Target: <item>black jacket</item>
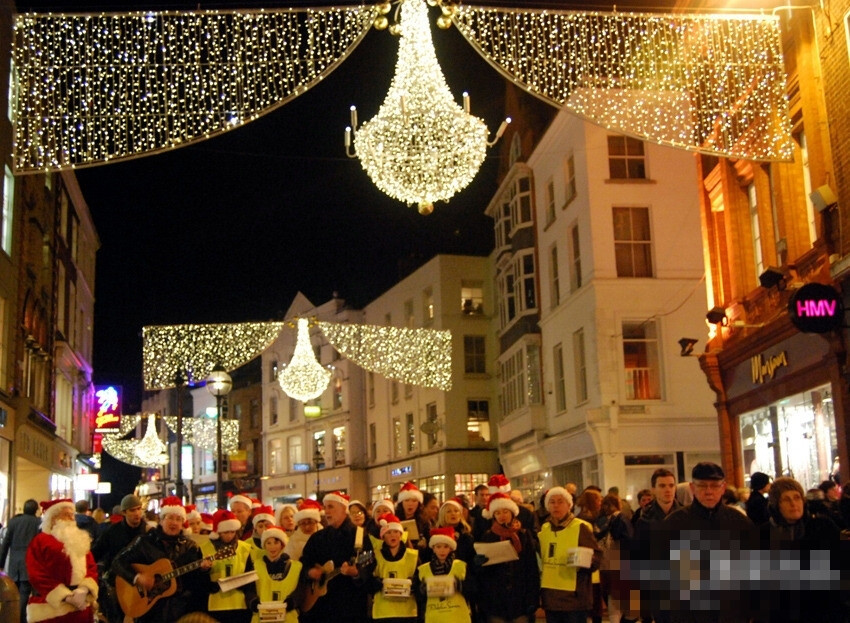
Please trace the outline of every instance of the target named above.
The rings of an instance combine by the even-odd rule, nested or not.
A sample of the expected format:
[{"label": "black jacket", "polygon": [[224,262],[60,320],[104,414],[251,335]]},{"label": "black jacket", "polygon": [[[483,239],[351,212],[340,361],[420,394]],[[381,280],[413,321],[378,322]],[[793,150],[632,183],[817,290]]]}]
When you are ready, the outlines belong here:
[{"label": "black jacket", "polygon": [[[469,567],[476,579],[478,606],[481,612],[489,616],[510,621],[522,616],[533,616],[539,605],[540,577],[537,565],[535,540],[528,530],[522,528],[518,533],[522,548],[518,560],[486,566],[473,565]],[[482,537],[480,542],[498,542],[502,539],[489,529]]]},{"label": "black jacket", "polygon": [[[160,526],[143,535],[138,537],[115,557],[112,564],[112,573],[132,584],[137,572],[132,565],[137,564],[149,565],[163,558],[169,559],[174,569],[202,559],[201,551],[197,544],[182,534],[172,537],[166,535]],[[205,606],[208,595],[209,572],[198,569],[176,577],[177,589],[172,596],[160,599],[144,616],[136,621],[158,623],[178,620],[183,614]]]},{"label": "black jacket", "polygon": [[746,503],[746,514],[756,526],[760,526],[769,520],[768,502],[764,495],[756,491],[753,491]]},{"label": "black jacket", "polygon": [[5,567],[8,575],[14,582],[29,581],[25,562],[26,553],[30,542],[40,530],[41,520],[34,515],[20,514],[15,516],[9,521],[0,551],[0,568]]},{"label": "black jacket", "polygon": [[119,552],[131,543],[134,539],[147,531],[147,525],[143,519],[137,528],[131,528],[127,523],[125,518],[120,521],[109,525],[105,532],[94,542],[91,550],[100,571],[110,582],[110,584],[114,583],[114,578],[109,579],[112,574],[107,573],[111,568],[112,562]]}]

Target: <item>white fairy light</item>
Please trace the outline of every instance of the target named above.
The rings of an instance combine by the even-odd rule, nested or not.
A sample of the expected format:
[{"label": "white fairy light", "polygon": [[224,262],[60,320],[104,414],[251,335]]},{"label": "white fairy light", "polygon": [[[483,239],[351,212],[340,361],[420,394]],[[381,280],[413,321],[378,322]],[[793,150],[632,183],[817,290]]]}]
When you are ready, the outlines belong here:
[{"label": "white fairy light", "polygon": [[142,440],[137,443],[134,451],[136,456],[143,462],[148,463],[155,463],[163,456],[167,449],[167,445],[160,440],[156,429],[155,415],[150,414],[147,419],[147,430]]},{"label": "white fairy light", "polygon": [[[419,211],[424,214],[432,212],[434,202],[448,200],[472,181],[484,160],[488,143],[486,124],[479,118],[468,114],[468,97],[464,98],[464,108],[454,101],[438,62],[431,35],[427,7],[424,0],[401,0],[401,16],[396,28],[400,35],[398,58],[393,79],[387,95],[376,116],[357,129],[356,109],[352,108],[352,124],[346,131],[346,149],[349,156],[358,158],[367,174],[381,191],[398,200],[419,206]],[[498,134],[504,131],[505,123]]]},{"label": "white fairy light", "polygon": [[121,429],[116,433],[104,433],[102,439],[103,449],[119,461],[145,468],[157,468],[168,463],[169,459],[165,453],[167,446],[157,437],[154,414],[147,417],[147,429],[143,439],[121,439],[121,437],[134,429],[141,420],[141,416],[122,416]]},{"label": "white fairy light", "polygon": [[[216,425],[215,419],[183,417],[182,432],[184,443],[212,452],[217,452]],[[230,454],[239,450],[239,421],[234,419],[222,419],[222,453]],[[164,419],[169,429],[176,432],[177,422],[177,416],[165,416]]]},{"label": "white fairy light", "polygon": [[304,402],[320,396],[328,386],[332,372],[321,365],[315,358],[311,345],[309,333],[309,324],[307,318],[299,318],[297,322],[297,333],[296,344],[291,361],[283,367],[278,377],[280,385],[284,392],[291,397]]}]

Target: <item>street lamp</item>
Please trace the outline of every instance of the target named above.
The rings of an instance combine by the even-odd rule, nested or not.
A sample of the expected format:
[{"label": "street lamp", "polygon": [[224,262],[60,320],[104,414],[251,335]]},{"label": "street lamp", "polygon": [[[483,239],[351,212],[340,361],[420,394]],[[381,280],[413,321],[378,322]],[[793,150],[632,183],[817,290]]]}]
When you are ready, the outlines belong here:
[{"label": "street lamp", "polygon": [[184,378],[182,372],[178,371],[175,377],[175,385],[177,393],[176,397],[177,419],[177,429],[176,433],[177,441],[177,457],[176,466],[177,470],[176,481],[176,495],[183,500],[185,495],[184,489],[182,457],[183,434],[182,429],[182,421],[183,417],[182,408],[182,397]]},{"label": "street lamp", "polygon": [[320,493],[320,476],[319,472],[320,468],[324,466],[324,457],[322,453],[316,448],[314,452],[313,461],[315,467],[316,473],[316,498],[321,504]]},{"label": "street lamp", "polygon": [[232,380],[230,376],[221,365],[217,364],[211,372],[207,380],[206,385],[209,392],[216,398],[217,418],[216,438],[217,442],[216,477],[217,508],[222,509],[226,508],[226,497],[223,490],[223,474],[222,435],[221,423],[222,417],[222,410],[221,406],[223,398],[232,390]]}]

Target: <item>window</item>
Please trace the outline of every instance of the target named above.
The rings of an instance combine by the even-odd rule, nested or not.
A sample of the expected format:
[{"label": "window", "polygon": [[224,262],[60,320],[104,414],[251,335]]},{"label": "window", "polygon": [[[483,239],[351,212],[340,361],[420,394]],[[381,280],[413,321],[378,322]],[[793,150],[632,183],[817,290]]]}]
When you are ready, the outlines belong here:
[{"label": "window", "polygon": [[573,223],[569,229],[568,246],[569,244],[569,255],[571,263],[570,280],[570,291],[574,292],[581,287],[582,283],[581,262],[581,254],[578,223]]},{"label": "window", "polygon": [[433,320],[435,315],[435,311],[433,294],[433,290],[429,287],[423,291],[423,318],[425,324],[430,324]]},{"label": "window", "polygon": [[327,463],[327,458],[325,452],[325,431],[318,431],[313,433],[313,455],[314,465],[317,470],[325,468]]},{"label": "window", "polygon": [[528,174],[516,179],[510,189],[509,194],[511,225],[511,231],[522,226],[532,226],[531,191],[531,178]]},{"label": "window", "polygon": [[519,300],[521,310],[526,311],[536,309],[537,305],[536,300],[535,273],[534,258],[533,253],[529,252],[518,256],[515,261],[515,272],[521,284],[522,292]]},{"label": "window", "polygon": [[437,443],[437,436],[439,428],[437,410],[437,406],[435,402],[426,404],[426,421],[432,425],[429,430],[433,432],[428,432],[428,449],[432,449]]},{"label": "window", "polygon": [[415,328],[415,321],[413,299],[409,299],[404,302],[404,310],[405,326],[408,328]]},{"label": "window", "polygon": [[471,442],[489,442],[491,438],[490,434],[489,411],[489,402],[486,400],[470,399],[467,402],[468,407],[467,424],[468,437]]},{"label": "window", "polygon": [[346,444],[346,431],[345,427],[335,427],[333,430],[333,466],[339,466],[346,464],[345,448]]},{"label": "window", "polygon": [[515,132],[512,137],[510,146],[509,157],[509,166],[513,166],[522,156],[522,150],[520,134],[519,132]]},{"label": "window", "polygon": [[369,423],[369,458],[370,462],[375,462],[377,459],[377,430],[376,423]]},{"label": "window", "polygon": [[509,246],[511,241],[510,234],[510,205],[506,203],[501,206],[494,225],[496,241],[496,249],[503,248]]},{"label": "window", "polygon": [[408,383],[407,382],[404,386],[404,395],[405,399],[407,399],[412,398],[413,394],[413,385]]},{"label": "window", "polygon": [[391,404],[396,404],[399,400],[399,389],[397,381],[390,381]]},{"label": "window", "polygon": [[548,225],[555,221],[556,214],[555,207],[556,205],[554,180],[551,178],[547,181],[545,194],[546,216],[546,224]]},{"label": "window", "polygon": [[249,404],[250,416],[250,426],[254,429],[258,429],[262,427],[261,419],[261,415],[260,400],[256,398],[251,399]]},{"label": "window", "polygon": [[392,430],[393,440],[392,438],[393,446],[393,458],[398,458],[402,456],[402,439],[403,437],[401,420],[397,417],[392,418]]},{"label": "window", "polygon": [[626,393],[626,400],[656,400],[661,398],[660,385],[660,363],[659,358],[657,328],[655,321],[646,321],[642,322],[623,322],[622,327]]},{"label": "window", "polygon": [[479,281],[473,281],[463,280],[461,283],[461,308],[463,313],[468,315],[479,314],[483,314],[483,282]]},{"label": "window", "polygon": [[69,334],[66,323],[67,317],[66,312],[68,283],[66,279],[66,271],[64,263],[60,260],[58,263],[57,274],[57,301],[56,305],[57,309],[57,330],[66,340]]},{"label": "window", "polygon": [[343,379],[337,376],[334,380],[333,403],[333,409],[341,409],[343,406]]},{"label": "window", "polygon": [[375,391],[374,374],[371,372],[367,372],[367,383],[368,401],[369,407],[375,407]]},{"label": "window", "polygon": [[613,212],[616,267],[618,277],[653,277],[651,238],[650,233],[649,210],[644,207],[614,207]]},{"label": "window", "polygon": [[581,404],[588,400],[588,393],[587,370],[585,342],[583,328],[573,332],[573,345],[574,367],[576,390],[576,404]]},{"label": "window", "polygon": [[502,412],[505,417],[520,407],[525,405],[525,354],[523,349],[519,349],[512,355],[502,363],[501,381],[502,387]]},{"label": "window", "polygon": [[575,162],[574,157],[571,153],[565,161],[565,197],[564,208],[577,196],[577,192],[575,174]]},{"label": "window", "polygon": [[408,412],[405,416],[406,444],[406,449],[409,454],[416,450],[416,430],[414,416],[413,412]]},{"label": "window", "polygon": [[270,376],[269,381],[274,382],[278,380],[279,369],[277,360],[272,360],[269,364],[269,372]]},{"label": "window", "polygon": [[0,213],[0,247],[6,254],[11,256],[12,252],[12,236],[14,209],[15,178],[8,166],[4,166],[5,171],[2,201],[2,213]]},{"label": "window", "polygon": [[269,419],[270,425],[275,426],[278,422],[278,396],[274,395],[270,397],[269,404]]},{"label": "window", "polygon": [[554,244],[550,250],[550,289],[551,295],[550,308],[554,309],[559,305],[560,301],[559,273],[558,270],[558,259],[557,246]]},{"label": "window", "polygon": [[295,400],[294,398],[290,398],[289,403],[289,422],[296,422],[298,415],[299,401]]},{"label": "window", "polygon": [[279,474],[284,473],[284,466],[283,445],[281,439],[274,439],[269,441],[269,450],[268,454],[269,462],[269,469],[272,474]]},{"label": "window", "polygon": [[386,313],[385,316],[385,323],[384,321],[385,326],[392,326],[392,318],[390,313]]},{"label": "window", "polygon": [[810,242],[813,244],[817,238],[816,213],[810,195],[813,190],[808,148],[806,135],[804,129],[799,132],[794,134],[794,138],[798,145],[800,155],[799,160],[803,178],[804,192],[806,199],[807,214],[809,229]]},{"label": "window", "polygon": [[516,317],[517,309],[515,294],[513,266],[510,266],[505,272],[499,275],[498,280],[500,295],[499,302],[501,327],[504,328]]},{"label": "window", "polygon": [[623,136],[608,136],[608,145],[609,174],[611,179],[646,179],[644,145],[642,141],[634,138]]},{"label": "window", "polygon": [[747,196],[750,218],[756,277],[757,279],[764,271],[764,265],[759,217],[758,200],[755,184],[751,183],[747,186]]},{"label": "window", "polygon": [[7,318],[7,303],[6,298],[0,296],[0,386],[7,387],[7,354],[8,346],[6,341],[8,321]]},{"label": "window", "polygon": [[242,403],[235,403],[233,407],[233,413],[234,419],[240,422],[240,428],[241,426],[243,414],[242,411]]},{"label": "window", "polygon": [[485,340],[485,336],[474,336],[464,335],[464,374],[486,374]]},{"label": "window", "polygon": [[553,349],[553,363],[554,381],[555,403],[556,411],[560,413],[567,409],[566,400],[565,375],[563,356],[563,349],[562,344],[558,343]]},{"label": "window", "polygon": [[287,438],[289,472],[296,472],[296,464],[303,464],[302,441],[301,435],[292,435]]}]

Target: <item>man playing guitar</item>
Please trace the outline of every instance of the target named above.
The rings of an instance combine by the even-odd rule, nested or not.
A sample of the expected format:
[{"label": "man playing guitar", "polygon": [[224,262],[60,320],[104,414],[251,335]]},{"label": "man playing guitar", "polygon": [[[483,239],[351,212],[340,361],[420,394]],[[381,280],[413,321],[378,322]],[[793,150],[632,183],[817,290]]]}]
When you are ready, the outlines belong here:
[{"label": "man playing guitar", "polygon": [[[160,511],[161,525],[146,534],[138,537],[113,560],[112,572],[143,591],[154,589],[158,579],[149,572],[135,570],[134,564],[150,565],[165,557],[175,569],[200,560],[202,556],[201,550],[195,542],[183,535],[183,523],[186,518],[186,512],[179,498],[172,496],[164,499]],[[177,590],[173,595],[159,599],[145,614],[136,620],[141,622],[160,623],[164,621],[175,621],[187,612],[206,609],[207,588],[209,583],[208,573],[212,563],[208,560],[200,563],[199,569],[171,580],[177,582]]]},{"label": "man playing guitar", "polygon": [[302,556],[302,582],[308,585],[307,592],[313,590],[314,584],[321,582],[327,572],[325,565],[330,561],[340,573],[326,584],[327,594],[323,596],[306,612],[302,611],[300,618],[301,623],[324,623],[331,621],[338,623],[358,623],[368,621],[367,597],[368,593],[367,581],[371,574],[372,564],[358,565],[352,562],[359,557],[363,561],[362,550],[371,550],[372,546],[364,531],[353,524],[348,513],[349,496],[337,491],[325,495],[323,499],[327,528],[311,535],[304,548]]}]

